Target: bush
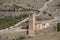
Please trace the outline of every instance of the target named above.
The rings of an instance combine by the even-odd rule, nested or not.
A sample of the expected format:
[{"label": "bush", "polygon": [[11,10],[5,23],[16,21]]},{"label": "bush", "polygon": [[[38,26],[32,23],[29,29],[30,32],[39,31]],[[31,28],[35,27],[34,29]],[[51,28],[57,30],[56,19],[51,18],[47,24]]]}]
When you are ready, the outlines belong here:
[{"label": "bush", "polygon": [[46,0],[48,1],[50,0]]},{"label": "bush", "polygon": [[28,4],[26,5],[30,7],[30,4]]},{"label": "bush", "polygon": [[22,36],[17,40],[22,40],[27,38],[23,36]]},{"label": "bush", "polygon": [[37,19],[37,21],[43,20],[41,19]]},{"label": "bush", "polygon": [[57,23],[57,30],[59,33],[60,29],[60,23]]},{"label": "bush", "polygon": [[43,11],[44,16],[46,14],[48,13],[45,11]]},{"label": "bush", "polygon": [[28,36],[28,38],[31,38],[31,36]]},{"label": "bush", "polygon": [[49,14],[47,15],[51,16],[53,15]]}]

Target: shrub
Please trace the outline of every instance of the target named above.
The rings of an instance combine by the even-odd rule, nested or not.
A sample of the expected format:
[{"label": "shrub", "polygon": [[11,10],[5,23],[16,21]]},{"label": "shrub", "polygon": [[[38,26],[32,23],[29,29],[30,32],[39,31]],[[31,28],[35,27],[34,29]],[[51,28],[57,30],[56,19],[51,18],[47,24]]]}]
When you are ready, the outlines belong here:
[{"label": "shrub", "polygon": [[35,2],[37,2],[37,0],[32,0]]},{"label": "shrub", "polygon": [[57,30],[59,33],[60,29],[60,23],[57,23]]},{"label": "shrub", "polygon": [[37,21],[43,20],[41,19],[37,19]]},{"label": "shrub", "polygon": [[23,36],[22,36],[17,40],[22,40],[27,38]]},{"label": "shrub", "polygon": [[48,1],[50,0],[46,0]]},{"label": "shrub", "polygon": [[46,14],[48,12],[44,11],[43,10],[43,14]]},{"label": "shrub", "polygon": [[31,38],[31,36],[28,36],[28,38]]},{"label": "shrub", "polygon": [[28,4],[26,5],[30,7],[30,4]]},{"label": "shrub", "polygon": [[51,16],[53,15],[49,14],[47,15]]}]

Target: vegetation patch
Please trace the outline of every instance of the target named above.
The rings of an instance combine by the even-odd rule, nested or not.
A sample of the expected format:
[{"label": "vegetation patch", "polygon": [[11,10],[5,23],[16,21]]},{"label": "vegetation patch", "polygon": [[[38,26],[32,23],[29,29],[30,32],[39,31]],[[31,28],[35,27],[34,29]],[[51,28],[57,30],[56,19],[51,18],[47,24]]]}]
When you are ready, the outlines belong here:
[{"label": "vegetation patch", "polygon": [[41,19],[37,19],[37,21],[43,20]]},{"label": "vegetation patch", "polygon": [[52,16],[52,14],[47,14],[50,16]]},{"label": "vegetation patch", "polygon": [[48,1],[50,0],[46,0]]},{"label": "vegetation patch", "polygon": [[28,36],[28,38],[31,38],[31,36]]},{"label": "vegetation patch", "polygon": [[21,38],[20,36],[18,40],[23,40],[27,38],[25,36],[21,36]]},{"label": "vegetation patch", "polygon": [[44,16],[46,14],[48,13],[45,11],[43,11]]},{"label": "vegetation patch", "polygon": [[18,16],[13,16],[15,17],[11,16],[6,16],[2,18],[0,18],[0,29],[4,29],[14,25],[20,21],[21,21],[29,16],[28,15],[28,14],[23,13]]},{"label": "vegetation patch", "polygon": [[57,23],[57,30],[59,33],[60,29],[60,23]]}]

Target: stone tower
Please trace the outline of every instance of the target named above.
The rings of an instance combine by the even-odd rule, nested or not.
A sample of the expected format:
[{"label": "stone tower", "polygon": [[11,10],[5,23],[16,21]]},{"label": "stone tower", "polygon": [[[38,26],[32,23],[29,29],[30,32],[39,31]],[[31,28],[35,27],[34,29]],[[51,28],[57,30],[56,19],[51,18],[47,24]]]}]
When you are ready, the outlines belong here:
[{"label": "stone tower", "polygon": [[29,36],[34,36],[35,34],[35,12],[30,12],[29,17]]}]

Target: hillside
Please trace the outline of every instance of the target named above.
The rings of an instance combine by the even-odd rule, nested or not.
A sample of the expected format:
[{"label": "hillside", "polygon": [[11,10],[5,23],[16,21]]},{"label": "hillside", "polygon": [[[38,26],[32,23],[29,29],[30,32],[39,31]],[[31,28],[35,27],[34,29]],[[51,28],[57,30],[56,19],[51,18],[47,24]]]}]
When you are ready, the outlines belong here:
[{"label": "hillside", "polygon": [[60,16],[60,0],[53,0],[53,2],[49,4],[49,6],[41,15],[36,18],[39,19],[39,18],[44,20],[48,20],[52,19],[56,16]]},{"label": "hillside", "polygon": [[[0,3],[0,10],[13,10],[9,12],[10,11],[5,12],[7,11],[2,12],[4,11],[0,11],[0,15],[3,16],[9,15],[13,15],[13,16],[21,14],[22,13],[15,10],[17,10],[22,11],[20,10],[29,9],[33,9],[38,10],[44,6],[44,2],[45,3],[48,1],[46,0],[41,0],[43,1],[39,0],[3,0],[5,1],[1,0]],[[40,19],[44,19],[43,20],[47,19],[51,19],[55,17],[53,16],[58,16],[59,15],[60,17],[60,7],[57,6],[60,5],[60,0],[53,0],[53,2],[49,4],[49,8],[46,9],[41,15],[36,18]],[[17,8],[15,7],[18,6]],[[26,12],[21,12],[24,13]],[[57,10],[57,11],[56,12],[56,10]],[[45,14],[44,15],[44,13],[45,13]],[[52,16],[49,16],[50,15]],[[43,18],[43,16],[44,16],[44,17]]]},{"label": "hillside", "polygon": [[0,0],[0,40],[60,40],[60,0]]},{"label": "hillside", "polygon": [[[42,1],[41,0],[5,0],[4,1],[2,0],[0,1],[0,15],[6,16],[6,15],[10,15],[11,14],[11,15],[20,14],[21,12],[18,12],[16,10],[19,10],[19,11],[24,9],[36,9],[37,10],[40,9],[44,4],[46,2],[46,0],[42,0]],[[8,11],[7,10],[8,10]],[[11,11],[12,10],[12,11]],[[6,11],[7,11],[7,12]],[[24,12],[23,12],[24,13]]]}]

